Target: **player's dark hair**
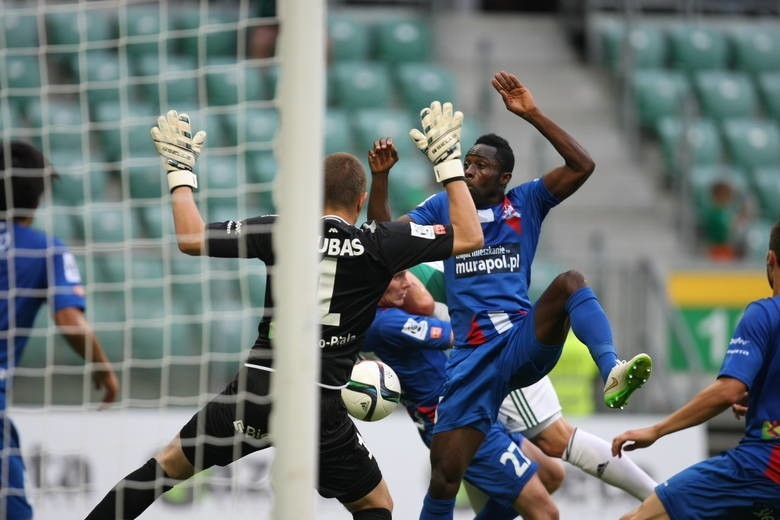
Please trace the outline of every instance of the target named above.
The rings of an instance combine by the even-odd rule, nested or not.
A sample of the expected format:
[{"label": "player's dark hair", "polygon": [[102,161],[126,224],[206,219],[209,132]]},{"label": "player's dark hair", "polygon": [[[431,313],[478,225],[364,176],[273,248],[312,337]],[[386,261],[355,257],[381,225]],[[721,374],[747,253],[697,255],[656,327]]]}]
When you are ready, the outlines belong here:
[{"label": "player's dark hair", "polygon": [[770,234],[769,245],[769,249],[775,253],[779,259],[780,257],[780,221],[772,227]]},{"label": "player's dark hair", "polygon": [[324,172],[324,201],[326,205],[343,208],[352,208],[365,191],[367,183],[364,167],[356,157],[347,153],[335,153],[325,157]]},{"label": "player's dark hair", "polygon": [[484,144],[496,148],[496,158],[502,168],[502,172],[512,172],[513,170],[515,161],[513,152],[507,140],[495,134],[491,133],[482,135],[476,140],[475,144]]},{"label": "player's dark hair", "polygon": [[[10,209],[35,209],[38,205],[45,186],[45,179],[47,164],[45,157],[36,147],[28,143],[20,141],[12,141],[8,143],[0,143],[0,211],[4,212]],[[6,155],[10,150],[10,158]]]}]

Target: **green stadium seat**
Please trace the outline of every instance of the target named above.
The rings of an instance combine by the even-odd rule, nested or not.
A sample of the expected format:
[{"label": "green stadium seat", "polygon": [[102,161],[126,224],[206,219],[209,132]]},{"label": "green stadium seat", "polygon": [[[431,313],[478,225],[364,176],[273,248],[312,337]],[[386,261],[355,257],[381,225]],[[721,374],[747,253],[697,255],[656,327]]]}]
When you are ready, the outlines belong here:
[{"label": "green stadium seat", "polygon": [[737,119],[725,121],[722,126],[724,141],[729,158],[732,163],[740,167],[749,169],[764,166],[775,166],[780,164],[780,130],[777,123],[767,120]]},{"label": "green stadium seat", "polygon": [[396,75],[400,89],[401,98],[405,105],[409,107],[415,115],[419,114],[419,110],[430,105],[433,100],[443,101],[450,101],[456,104],[455,91],[454,87],[456,83],[454,75],[450,70],[442,66],[433,64],[406,63],[398,65]]},{"label": "green stadium seat", "polygon": [[[98,8],[91,5],[89,8],[52,11],[46,12],[47,44],[52,45],[76,45],[80,43],[109,40],[115,38],[117,34],[116,21],[116,10],[109,8]],[[86,32],[81,30],[80,18],[82,18],[86,28]]]},{"label": "green stadium seat", "polygon": [[649,129],[654,127],[660,118],[672,116],[679,116],[683,109],[690,90],[689,84],[684,74],[678,71],[663,69],[642,69],[635,72],[632,78],[633,103],[636,111],[639,124],[644,128]]},{"label": "green stadium seat", "polygon": [[[217,56],[236,57],[239,33],[236,28],[239,17],[238,9],[226,4],[210,5],[204,18],[200,18],[201,13],[199,9],[177,9],[176,12],[169,11],[173,18],[172,23],[175,29],[183,31],[188,31],[192,33],[176,37],[174,41],[174,47],[177,53],[194,58],[202,65],[206,63],[209,58]],[[199,40],[203,41],[202,50]],[[200,56],[201,51],[205,54]]]},{"label": "green stadium seat", "polygon": [[107,176],[102,170],[92,166],[85,158],[79,148],[68,153],[60,152],[52,159],[52,164],[58,174],[58,178],[53,181],[52,197],[55,204],[70,206],[82,206],[91,202],[103,200],[107,182]]},{"label": "green stadium seat", "polygon": [[376,53],[378,58],[387,63],[400,63],[430,60],[433,41],[429,22],[421,19],[391,19],[377,22],[374,27],[376,42]]},{"label": "green stadium seat", "polygon": [[331,15],[328,20],[329,56],[332,62],[345,61],[361,61],[370,59],[371,45],[371,32],[368,24],[346,15]]},{"label": "green stadium seat", "polygon": [[[128,39],[126,49],[128,60],[135,61],[146,55],[156,55],[160,52],[159,35],[162,29],[161,24],[160,4],[142,4],[140,5],[124,5],[124,31],[120,30],[120,34],[124,34]],[[122,17],[120,17],[120,26],[122,23]]]},{"label": "green stadium seat", "polygon": [[279,124],[279,116],[274,108],[254,108],[241,109],[227,113],[224,118],[226,131],[226,141],[229,145],[244,144],[266,144],[270,146],[276,136]]},{"label": "green stadium seat", "polygon": [[72,66],[77,83],[85,84],[85,92],[89,105],[93,107],[100,103],[111,101],[118,102],[120,98],[120,89],[126,88],[121,80],[122,76],[119,63],[119,58],[115,50],[97,49],[88,50],[80,55],[74,53]]},{"label": "green stadium seat", "polygon": [[102,207],[93,207],[86,216],[85,229],[85,240],[89,243],[120,243],[125,241],[128,234],[125,228],[125,223],[126,217],[122,209],[118,208]]},{"label": "green stadium seat", "polygon": [[765,114],[776,121],[780,121],[780,70],[777,72],[767,72],[759,73],[756,80],[756,84]]},{"label": "green stadium seat", "polygon": [[[244,157],[246,167],[247,181],[253,183],[266,183],[265,189],[271,190],[271,184],[275,178],[277,169],[277,163],[272,150],[260,150],[246,153]],[[271,207],[269,197],[264,206],[267,209]]]},{"label": "green stadium seat", "polygon": [[39,44],[37,19],[36,15],[15,13],[13,10],[7,10],[2,17],[2,30],[4,34],[5,47],[10,48],[37,48]]},{"label": "green stadium seat", "polygon": [[213,220],[212,214],[217,207],[228,207],[233,209],[233,216],[236,216],[238,209],[238,199],[241,183],[240,183],[237,158],[232,155],[226,155],[220,156],[210,155],[201,159],[199,168],[204,174],[200,176],[200,186],[201,196],[206,198],[206,206],[208,210],[209,220]]},{"label": "green stadium seat", "polygon": [[120,170],[121,178],[127,180],[128,196],[133,199],[151,199],[158,200],[166,194],[168,189],[159,159],[137,160],[131,158],[122,163]]},{"label": "green stadium seat", "polygon": [[197,62],[190,57],[183,57],[168,55],[163,63],[159,60],[159,56],[147,55],[140,59],[138,63],[137,74],[141,76],[148,76],[147,80],[137,86],[138,97],[157,107],[171,107],[184,105],[191,106],[198,106],[198,75]]},{"label": "green stadium seat", "polygon": [[331,64],[330,71],[333,91],[334,101],[338,106],[348,109],[369,108],[387,106],[391,100],[391,79],[387,66],[377,62],[343,62]]},{"label": "green stadium seat", "polygon": [[162,239],[173,236],[173,223],[170,208],[162,208],[155,205],[142,207],[137,209],[138,215],[138,220],[141,227],[142,236],[145,238],[156,239]]},{"label": "green stadium seat", "polygon": [[348,114],[345,110],[331,108],[327,110],[325,120],[325,153],[346,152],[350,153],[354,152],[354,144]]},{"label": "green stadium seat", "polygon": [[247,101],[253,101],[267,99],[268,95],[263,92],[264,84],[262,76],[262,68],[248,65],[247,62],[238,62],[228,58],[222,60],[214,61],[209,64],[206,74],[206,85],[207,99],[209,106],[216,106],[235,105]]},{"label": "green stadium seat", "polygon": [[0,75],[3,75],[9,89],[36,89],[42,86],[40,68],[45,66],[41,59],[40,61],[37,52],[34,54],[11,54],[10,52],[5,54]]},{"label": "green stadium seat", "polygon": [[759,203],[762,216],[770,220],[777,220],[780,215],[780,166],[775,165],[756,168],[750,172],[751,183]]},{"label": "green stadium seat", "polygon": [[699,72],[694,75],[694,86],[702,116],[718,120],[729,118],[750,117],[756,113],[758,108],[758,99],[752,83],[748,76],[742,73],[723,70],[719,71],[709,70]]},{"label": "green stadium seat", "polygon": [[430,163],[419,153],[411,157],[401,157],[393,169],[392,180],[389,185],[389,200],[393,214],[402,214],[412,209],[437,190],[433,180],[433,172]]},{"label": "green stadium seat", "polygon": [[710,120],[700,119],[690,121],[685,129],[683,120],[675,117],[666,117],[659,120],[656,126],[656,133],[658,137],[661,149],[665,173],[667,181],[673,182],[689,167],[700,165],[714,165],[720,163],[722,158],[722,143],[716,124]]},{"label": "green stadium seat", "polygon": [[[629,58],[634,69],[650,68],[654,69],[663,68],[666,64],[668,43],[663,32],[659,27],[649,24],[641,24],[634,26],[626,34],[625,26],[620,22],[610,20],[603,23],[598,27],[600,48],[602,61],[613,74],[621,74],[624,67],[628,66]],[[629,54],[624,56],[624,48],[629,48]],[[624,38],[627,38],[627,47],[624,46]]]},{"label": "green stadium seat", "polygon": [[420,155],[420,153],[408,137],[409,128],[418,128],[420,124],[419,118],[414,117],[407,109],[383,108],[366,108],[352,113],[352,122],[355,133],[357,149],[366,152],[372,147],[375,140],[382,137],[391,137],[401,158]]},{"label": "green stadium seat", "polygon": [[780,71],[780,29],[774,25],[760,26],[756,24],[751,24],[733,31],[731,35],[734,59],[734,68],[752,74],[770,71]]},{"label": "green stadium seat", "polygon": [[668,36],[671,66],[686,71],[693,71],[715,69],[726,69],[729,62],[729,45],[726,35],[718,28],[701,25],[679,24],[669,29]]}]

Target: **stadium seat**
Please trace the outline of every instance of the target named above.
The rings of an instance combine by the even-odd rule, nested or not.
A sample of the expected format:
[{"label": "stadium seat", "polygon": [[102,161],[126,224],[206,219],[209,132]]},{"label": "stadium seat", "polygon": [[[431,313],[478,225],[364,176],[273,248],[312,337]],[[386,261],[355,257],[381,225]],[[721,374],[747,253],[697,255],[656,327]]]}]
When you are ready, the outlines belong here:
[{"label": "stadium seat", "polygon": [[386,106],[390,103],[392,91],[390,74],[386,65],[378,62],[342,62],[332,64],[330,68],[334,102],[339,106],[347,109],[370,108]]},{"label": "stadium seat", "polygon": [[[75,45],[86,42],[104,41],[115,38],[117,34],[116,21],[116,10],[109,8],[99,8],[92,6],[85,8],[51,11],[46,12],[47,45]],[[83,19],[87,32],[82,31],[79,18]]]},{"label": "stadium seat", "polygon": [[777,123],[766,120],[737,119],[725,121],[722,126],[724,141],[729,158],[732,163],[740,167],[749,169],[764,166],[775,166],[780,164],[780,131]]},{"label": "stadium seat", "polygon": [[129,234],[129,230],[126,231],[126,217],[122,208],[102,207],[93,207],[86,216],[85,229],[85,241],[88,243],[119,243],[124,242]]},{"label": "stadium seat", "polygon": [[742,73],[722,70],[718,71],[709,70],[699,72],[694,75],[694,85],[702,116],[718,120],[729,118],[750,117],[756,113],[758,106],[758,102],[754,87],[748,76]]},{"label": "stadium seat", "polygon": [[[622,74],[623,68],[628,66],[630,60],[633,69],[652,68],[652,69],[663,68],[666,64],[668,45],[664,34],[659,27],[649,24],[634,25],[627,34],[623,23],[610,21],[601,25],[599,29],[602,60],[614,75]],[[628,44],[629,54],[624,56],[624,38],[628,38]]]},{"label": "stadium seat", "polygon": [[[276,175],[277,165],[273,150],[267,150],[247,151],[244,156],[247,177],[247,181],[253,183],[272,183]],[[267,189],[271,189],[270,184]]]},{"label": "stadium seat", "polygon": [[402,214],[414,208],[429,196],[437,191],[434,181],[433,171],[429,162],[419,153],[410,157],[402,157],[393,169],[392,180],[389,184],[389,200],[393,214]]},{"label": "stadium seat", "polygon": [[430,24],[422,19],[391,19],[378,21],[374,27],[376,42],[376,53],[379,60],[388,63],[402,63],[420,61],[429,61],[431,57],[431,50],[433,46],[433,37]]},{"label": "stadium seat", "polygon": [[408,137],[408,129],[420,126],[419,118],[414,117],[407,109],[381,108],[367,108],[352,113],[352,122],[355,132],[357,149],[365,153],[372,147],[375,140],[382,137],[392,137],[400,158],[420,155],[420,153]]},{"label": "stadium seat", "polygon": [[52,160],[52,164],[59,176],[53,181],[52,194],[53,202],[58,205],[75,206],[82,206],[93,201],[99,201],[103,199],[107,183],[107,176],[102,170],[91,165],[84,157],[80,149],[77,149],[68,154],[61,152]]},{"label": "stadium seat", "polygon": [[751,183],[759,203],[762,216],[770,220],[777,220],[780,215],[780,166],[775,165],[756,168],[750,172]]},{"label": "stadium seat", "polygon": [[641,69],[634,73],[632,79],[633,104],[637,112],[637,118],[639,123],[643,128],[650,129],[654,127],[660,118],[671,116],[679,116],[682,112],[691,90],[688,81],[684,74],[678,71],[663,69]]},{"label": "stadium seat", "polygon": [[206,207],[208,212],[209,220],[214,220],[213,216],[216,208],[225,207],[233,209],[233,218],[238,216],[238,206],[240,183],[237,158],[233,155],[224,155],[220,156],[211,155],[203,157],[198,168],[206,174],[200,176],[200,190],[206,201]]},{"label": "stadium seat", "polygon": [[4,55],[3,67],[0,71],[8,85],[8,88],[15,89],[27,88],[28,89],[37,89],[42,85],[41,80],[41,67],[45,67],[45,63],[40,60],[37,54],[12,54],[9,52]]},{"label": "stadium seat", "polygon": [[125,255],[120,251],[96,251],[92,253],[92,273],[95,282],[102,283],[121,283],[125,281]]},{"label": "stadium seat", "polygon": [[433,100],[450,101],[457,105],[457,100],[455,96],[455,87],[456,83],[454,75],[450,70],[442,66],[433,64],[404,63],[397,65],[396,76],[400,89],[401,99],[412,111],[415,115],[419,114],[419,110],[430,105]]},{"label": "stadium seat", "polygon": [[364,61],[370,58],[371,45],[369,25],[354,18],[346,15],[331,15],[328,20],[329,56],[332,62],[345,61]]},{"label": "stadium seat", "polygon": [[687,72],[694,71],[716,69],[725,69],[729,61],[729,47],[727,38],[720,29],[703,25],[679,24],[669,29],[668,36],[671,66]]},{"label": "stadium seat", "polygon": [[229,58],[219,60],[213,60],[209,64],[205,74],[206,83],[207,99],[209,106],[217,106],[234,105],[247,101],[255,101],[269,98],[268,94],[263,91],[265,85],[262,76],[262,69],[256,66],[250,66],[244,61],[237,62]]},{"label": "stadium seat", "polygon": [[160,49],[159,36],[162,28],[160,6],[156,4],[127,5],[122,8],[124,17],[120,17],[120,25],[124,20],[124,27],[120,27],[120,31],[128,40],[125,46],[128,60],[135,61],[145,55],[159,55]]},{"label": "stadium seat", "polygon": [[148,159],[136,160],[131,157],[123,162],[120,166],[120,178],[127,181],[128,196],[133,199],[151,199],[158,200],[167,193],[167,186],[159,159],[152,158]]},{"label": "stadium seat", "polygon": [[[176,37],[174,41],[174,47],[177,53],[194,58],[202,65],[206,64],[209,58],[217,56],[230,57],[236,58],[239,33],[236,29],[239,21],[239,13],[237,7],[229,4],[215,4],[209,5],[205,16],[201,18],[201,9],[182,9],[168,10],[173,19],[172,24],[175,29],[191,33]],[[199,40],[203,41],[202,48]]]},{"label": "stadium seat", "polygon": [[37,48],[39,44],[37,19],[36,15],[15,13],[13,10],[7,10],[2,17],[2,30],[4,34],[5,47],[10,48]]},{"label": "stadium seat", "polygon": [[780,29],[774,25],[763,25],[752,24],[739,28],[731,33],[735,69],[754,74],[763,72],[774,71],[780,72]]},{"label": "stadium seat", "polygon": [[344,152],[353,153],[355,148],[349,121],[349,116],[345,110],[331,108],[326,111],[325,126],[325,153]]},{"label": "stadium seat", "polygon": [[685,129],[683,120],[675,117],[666,117],[659,120],[656,126],[656,134],[659,140],[663,159],[666,180],[673,183],[687,168],[699,165],[714,165],[720,163],[722,156],[722,145],[717,126],[711,120],[701,119],[689,121]]},{"label": "stadium seat", "polygon": [[147,80],[137,86],[138,97],[154,106],[163,107],[184,105],[191,106],[198,106],[198,74],[197,63],[193,58],[168,55],[162,63],[158,56],[146,55],[139,62],[137,71],[138,75],[148,76]]},{"label": "stadium seat", "polygon": [[245,108],[237,107],[237,110],[229,112],[224,116],[226,132],[226,141],[228,145],[234,146],[238,144],[253,143],[266,143],[270,146],[275,138],[279,123],[279,117],[275,108]]},{"label": "stadium seat", "polygon": [[776,72],[765,72],[758,74],[756,84],[765,114],[776,121],[780,122],[780,71]]}]

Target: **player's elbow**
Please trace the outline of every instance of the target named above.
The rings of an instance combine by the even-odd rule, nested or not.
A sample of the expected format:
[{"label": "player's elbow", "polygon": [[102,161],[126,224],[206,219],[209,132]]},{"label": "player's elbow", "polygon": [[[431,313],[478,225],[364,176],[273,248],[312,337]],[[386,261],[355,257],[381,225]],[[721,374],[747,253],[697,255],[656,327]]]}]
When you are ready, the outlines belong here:
[{"label": "player's elbow", "polygon": [[453,244],[453,250],[452,254],[454,255],[472,252],[483,247],[484,241],[483,237],[481,234],[477,237],[468,237],[466,238],[462,237],[456,238]]},{"label": "player's elbow", "polygon": [[198,241],[192,241],[180,239],[177,242],[179,250],[184,253],[191,256],[201,256],[202,252],[202,243]]},{"label": "player's elbow", "polygon": [[741,402],[744,398],[748,390],[747,386],[740,380],[725,376],[718,379],[719,387],[720,401],[729,406],[733,404]]}]

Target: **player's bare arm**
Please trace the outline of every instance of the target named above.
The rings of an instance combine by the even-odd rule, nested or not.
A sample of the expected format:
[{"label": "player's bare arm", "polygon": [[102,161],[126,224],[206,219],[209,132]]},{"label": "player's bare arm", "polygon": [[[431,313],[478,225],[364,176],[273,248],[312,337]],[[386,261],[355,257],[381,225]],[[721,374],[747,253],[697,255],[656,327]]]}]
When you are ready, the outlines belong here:
[{"label": "player's bare arm", "polygon": [[556,168],[544,175],[543,180],[548,190],[560,200],[567,198],[575,192],[589,177],[595,169],[595,163],[586,150],[571,136],[553,121],[543,114],[536,104],[530,91],[519,81],[515,75],[507,72],[502,71],[494,75],[492,85],[501,96],[507,109],[533,125],[552,145],[565,161],[564,165]]},{"label": "player's bare arm", "polygon": [[731,377],[721,377],[693,397],[690,401],[661,421],[651,426],[636,430],[629,430],[613,439],[612,448],[613,456],[621,456],[621,450],[629,451],[650,446],[660,438],[668,434],[700,424],[716,416],[742,400],[747,388],[743,382]]},{"label": "player's bare arm", "polygon": [[92,374],[93,385],[97,389],[102,389],[104,393],[102,402],[107,404],[115,401],[119,391],[119,382],[99,341],[93,331],[82,310],[76,307],[66,307],[54,312],[54,320],[59,330],[66,339],[71,348],[86,361],[94,363]]},{"label": "player's bare arm", "polygon": [[398,154],[391,138],[382,138],[374,142],[373,146],[368,152],[368,162],[371,173],[371,185],[367,208],[367,215],[369,219],[381,221],[391,221],[391,212],[388,200],[388,177],[390,170],[398,161]]}]

